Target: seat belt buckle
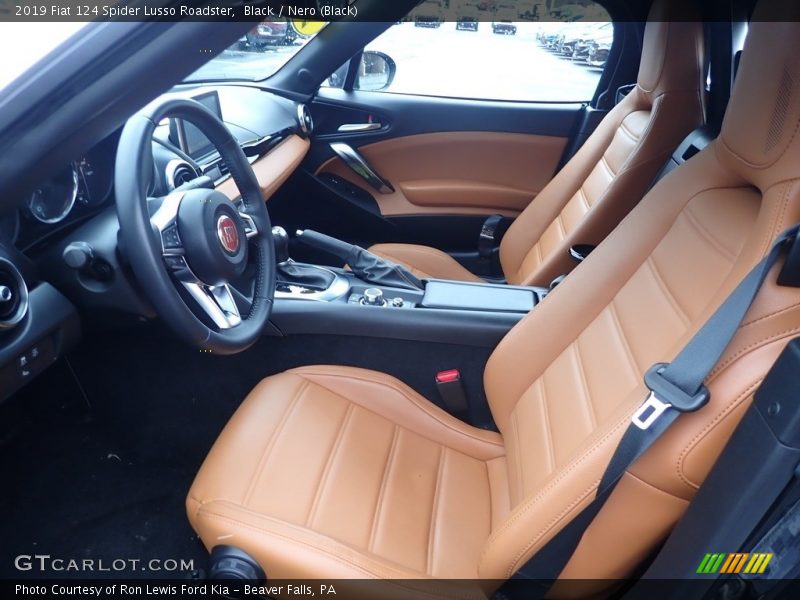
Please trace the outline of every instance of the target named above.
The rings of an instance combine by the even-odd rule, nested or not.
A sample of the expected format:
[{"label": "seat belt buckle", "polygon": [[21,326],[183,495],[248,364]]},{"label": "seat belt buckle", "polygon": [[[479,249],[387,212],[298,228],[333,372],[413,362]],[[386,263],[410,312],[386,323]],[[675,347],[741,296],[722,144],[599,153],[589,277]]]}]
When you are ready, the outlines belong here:
[{"label": "seat belt buckle", "polygon": [[665,363],[657,363],[645,373],[644,380],[650,392],[644,402],[632,417],[632,423],[642,430],[648,430],[665,411],[671,408],[681,412],[693,412],[703,407],[709,400],[710,394],[706,386],[702,384],[695,394],[689,394],[665,378],[662,374],[669,364]]},{"label": "seat belt buckle", "polygon": [[441,371],[435,375],[435,382],[441,398],[447,410],[452,413],[466,412],[468,409],[468,405],[465,392],[458,368],[449,370]]},{"label": "seat belt buckle", "polygon": [[493,254],[498,246],[499,238],[499,227],[505,217],[499,214],[488,217],[483,224],[480,231],[478,243],[478,250],[480,258],[491,258]]}]

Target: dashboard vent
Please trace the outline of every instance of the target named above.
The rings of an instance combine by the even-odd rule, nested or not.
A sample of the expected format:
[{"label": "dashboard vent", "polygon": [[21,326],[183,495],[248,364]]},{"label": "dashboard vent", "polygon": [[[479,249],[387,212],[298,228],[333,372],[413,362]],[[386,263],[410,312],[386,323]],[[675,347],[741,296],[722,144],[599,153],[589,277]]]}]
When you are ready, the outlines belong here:
[{"label": "dashboard vent", "polygon": [[303,104],[299,104],[297,110],[298,121],[300,132],[305,136],[309,136],[313,133],[314,125],[313,119],[307,105]]},{"label": "dashboard vent", "polygon": [[201,175],[197,170],[188,163],[182,160],[172,160],[167,165],[165,172],[165,176],[168,188],[171,191],[178,187],[195,179]]},{"label": "dashboard vent", "polygon": [[28,308],[28,288],[18,269],[10,262],[4,258],[0,258],[0,331],[15,327],[25,316]]}]

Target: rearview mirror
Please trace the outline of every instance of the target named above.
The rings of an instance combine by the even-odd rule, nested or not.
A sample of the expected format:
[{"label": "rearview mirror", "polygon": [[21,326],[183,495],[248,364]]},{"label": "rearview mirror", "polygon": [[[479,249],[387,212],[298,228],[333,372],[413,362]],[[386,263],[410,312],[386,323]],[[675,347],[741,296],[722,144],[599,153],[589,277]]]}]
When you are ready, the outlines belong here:
[{"label": "rearview mirror", "polygon": [[395,62],[387,55],[381,52],[367,50],[363,52],[358,71],[354,84],[355,89],[370,91],[379,91],[388,88],[391,84],[395,76],[397,68]]}]

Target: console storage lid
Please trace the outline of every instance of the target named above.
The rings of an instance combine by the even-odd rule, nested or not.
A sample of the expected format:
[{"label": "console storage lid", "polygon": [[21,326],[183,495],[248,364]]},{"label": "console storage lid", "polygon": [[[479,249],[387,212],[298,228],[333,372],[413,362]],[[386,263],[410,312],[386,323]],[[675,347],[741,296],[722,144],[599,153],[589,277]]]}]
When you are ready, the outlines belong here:
[{"label": "console storage lid", "polygon": [[428,280],[425,287],[425,293],[419,305],[424,308],[435,309],[468,310],[487,312],[499,312],[528,313],[540,299],[540,290],[528,287],[518,287],[492,284],[470,283],[441,280]]}]

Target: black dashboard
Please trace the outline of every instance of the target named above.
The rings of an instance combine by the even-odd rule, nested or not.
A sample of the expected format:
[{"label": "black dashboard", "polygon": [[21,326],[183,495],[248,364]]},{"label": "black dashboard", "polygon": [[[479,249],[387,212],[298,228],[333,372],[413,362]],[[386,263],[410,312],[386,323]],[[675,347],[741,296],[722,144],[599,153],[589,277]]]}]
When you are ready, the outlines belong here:
[{"label": "black dashboard", "polygon": [[[114,172],[126,166],[116,164],[120,129],[80,156],[75,157],[55,174],[50,174],[33,190],[3,207],[0,216],[0,402],[64,354],[80,337],[81,324],[80,313],[92,315],[92,320],[153,317],[154,312],[132,276],[125,255],[124,241],[119,241],[119,227],[115,206]],[[254,87],[238,85],[181,87],[162,96],[197,98],[222,119],[252,164],[269,161],[271,152],[289,138],[309,138],[313,124],[305,106]],[[193,131],[189,124],[167,119],[157,125],[152,144],[153,168],[147,191],[149,197],[161,197],[190,181],[206,175],[218,186],[230,188],[227,169],[216,151]],[[81,254],[89,260],[84,264],[72,261],[81,259]],[[301,159],[308,144],[303,142]]]},{"label": "black dashboard", "polygon": [[[82,222],[113,204],[113,178],[119,130],[99,143],[83,156],[77,157],[25,197],[16,199],[17,208],[0,213],[0,242],[14,246],[24,252],[36,254],[52,238]],[[237,86],[183,88],[167,94],[201,99],[213,98],[219,115],[253,161],[288,135],[304,128],[302,106],[254,87]],[[154,196],[164,195],[176,187],[201,175],[207,175],[219,183],[227,177],[227,171],[212,146],[202,143],[203,135],[191,125],[173,120],[159,124],[153,142],[153,174],[148,193]]]},{"label": "black dashboard", "polygon": [[4,214],[0,220],[0,240],[24,251],[73,223],[81,221],[96,213],[97,209],[112,203],[114,160],[118,133],[103,141],[85,155],[66,165],[58,174],[43,182],[23,200],[17,202],[18,208]]}]

